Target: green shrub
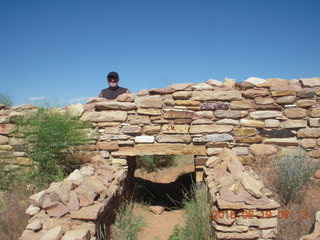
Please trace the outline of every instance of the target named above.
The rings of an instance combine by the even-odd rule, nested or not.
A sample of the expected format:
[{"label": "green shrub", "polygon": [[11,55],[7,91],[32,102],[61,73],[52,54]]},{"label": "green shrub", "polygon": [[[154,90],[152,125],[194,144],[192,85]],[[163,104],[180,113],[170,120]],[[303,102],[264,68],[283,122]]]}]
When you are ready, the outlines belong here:
[{"label": "green shrub", "polygon": [[25,136],[28,143],[28,147],[29,155],[33,161],[34,165],[31,172],[31,178],[40,180],[39,184],[44,186],[54,181],[60,181],[71,171],[72,155],[75,147],[86,144],[89,140],[87,132],[85,130],[87,124],[80,121],[78,117],[73,116],[67,112],[51,111],[47,109],[39,109],[38,111],[29,115],[22,119],[18,120],[18,134],[21,134]]},{"label": "green shrub", "polygon": [[300,148],[287,151],[283,154],[279,155],[275,160],[273,166],[275,169],[275,182],[274,184],[283,201],[286,206],[290,201],[294,201],[298,196],[302,189],[313,174],[319,165],[319,162],[307,157],[306,153],[303,149]]},{"label": "green shrub", "polygon": [[152,172],[156,171],[161,168],[169,167],[175,165],[174,156],[172,155],[164,155],[166,156],[158,155],[154,155],[152,156],[138,156],[137,159],[137,167],[148,172]]},{"label": "green shrub", "polygon": [[112,227],[111,230],[111,239],[114,240],[136,240],[139,232],[143,229],[142,228],[145,224],[141,216],[137,216],[133,214],[133,203],[131,202],[127,202],[127,203],[119,207],[116,218],[115,223]]},{"label": "green shrub", "polygon": [[6,93],[0,93],[0,104],[3,104],[7,107],[11,107],[13,103],[12,104],[12,100],[10,96]]},{"label": "green shrub", "polygon": [[186,223],[185,227],[179,227],[177,224],[175,227],[173,233],[168,240],[212,240],[214,232],[212,227],[211,220],[211,212],[210,214],[211,205],[208,194],[207,187],[202,182],[197,184],[193,184],[191,194],[185,194],[183,202],[184,206],[184,210],[186,215]]}]

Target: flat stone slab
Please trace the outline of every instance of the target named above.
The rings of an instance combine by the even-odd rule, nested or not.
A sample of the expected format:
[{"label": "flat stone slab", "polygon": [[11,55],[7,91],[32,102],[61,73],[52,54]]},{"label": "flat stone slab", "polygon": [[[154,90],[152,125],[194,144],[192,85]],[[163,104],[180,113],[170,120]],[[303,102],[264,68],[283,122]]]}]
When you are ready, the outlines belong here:
[{"label": "flat stone slab", "polygon": [[206,151],[205,146],[196,146],[184,144],[145,144],[141,145],[137,145],[133,147],[126,147],[120,148],[120,150],[112,153],[113,156],[131,156],[152,155],[184,155],[182,154],[189,155],[206,155]]}]

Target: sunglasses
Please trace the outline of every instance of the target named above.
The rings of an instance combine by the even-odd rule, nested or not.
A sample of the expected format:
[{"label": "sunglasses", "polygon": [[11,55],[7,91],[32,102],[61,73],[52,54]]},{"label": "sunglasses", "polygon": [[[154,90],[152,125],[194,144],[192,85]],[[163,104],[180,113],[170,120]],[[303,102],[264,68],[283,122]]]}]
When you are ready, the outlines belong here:
[{"label": "sunglasses", "polygon": [[109,77],[108,82],[117,82],[120,81],[116,78],[110,78]]}]

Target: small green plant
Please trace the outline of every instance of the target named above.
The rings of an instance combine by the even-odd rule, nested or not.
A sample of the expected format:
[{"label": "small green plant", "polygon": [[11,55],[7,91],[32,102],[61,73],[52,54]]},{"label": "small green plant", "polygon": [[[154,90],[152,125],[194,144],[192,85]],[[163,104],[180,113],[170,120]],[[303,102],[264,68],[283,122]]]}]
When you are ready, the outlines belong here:
[{"label": "small green plant", "polygon": [[67,112],[62,112],[45,109],[39,109],[39,110],[17,121],[19,127],[17,134],[25,136],[28,143],[28,147],[29,155],[33,161],[34,165],[30,175],[32,179],[38,179],[40,185],[45,186],[54,181],[61,181],[71,170],[71,164],[74,160],[72,157],[75,147],[86,144],[89,139],[85,128],[88,127],[86,123],[81,122],[78,117],[73,116]]},{"label": "small green plant", "polygon": [[143,229],[142,228],[145,224],[141,216],[137,216],[133,214],[133,202],[126,202],[125,204],[119,207],[115,221],[115,222],[111,229],[111,239],[114,240],[136,240],[139,232]]},{"label": "small green plant", "polygon": [[12,100],[12,98],[6,93],[0,93],[0,104],[4,104],[6,107],[11,107],[13,103]]},{"label": "small green plant", "polygon": [[156,171],[161,168],[169,167],[175,165],[174,156],[172,155],[168,155],[164,156],[160,155],[155,155],[153,156],[138,156],[137,159],[137,167],[148,172],[152,172]]},{"label": "small green plant", "polygon": [[183,240],[183,228],[181,228],[177,223],[174,227],[173,232],[168,239],[169,240]]},{"label": "small green plant", "polygon": [[303,149],[300,148],[289,151],[284,152],[286,153],[280,155],[276,158],[274,162],[275,173],[275,184],[274,184],[284,203],[286,205],[291,201],[296,200],[299,194],[308,181],[313,175],[315,171],[319,165],[319,162],[307,157],[306,153]]}]

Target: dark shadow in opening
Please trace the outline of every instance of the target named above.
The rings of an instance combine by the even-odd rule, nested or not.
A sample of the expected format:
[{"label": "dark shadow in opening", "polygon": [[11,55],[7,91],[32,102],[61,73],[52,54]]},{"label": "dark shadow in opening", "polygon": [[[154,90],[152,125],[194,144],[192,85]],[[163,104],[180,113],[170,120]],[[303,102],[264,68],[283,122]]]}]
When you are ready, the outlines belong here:
[{"label": "dark shadow in opening", "polygon": [[169,210],[172,209],[181,209],[183,206],[182,202],[183,200],[184,194],[190,193],[191,187],[195,180],[195,172],[184,174],[178,177],[176,181],[171,183],[157,183],[150,181],[137,177],[133,178],[134,191],[133,196],[133,200],[136,201],[150,204],[151,205],[155,205],[162,206]]}]

